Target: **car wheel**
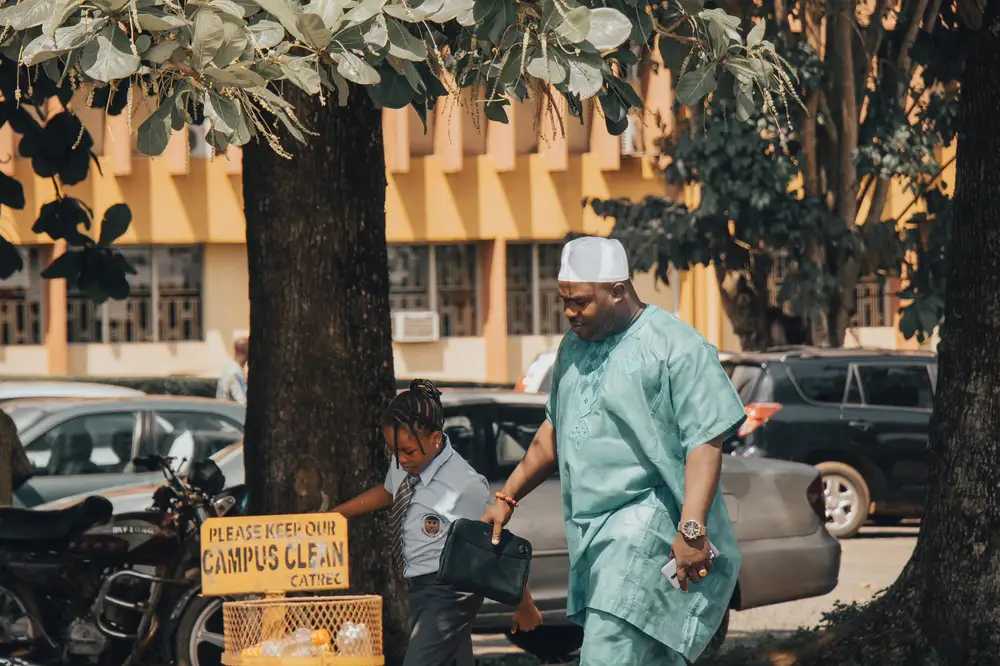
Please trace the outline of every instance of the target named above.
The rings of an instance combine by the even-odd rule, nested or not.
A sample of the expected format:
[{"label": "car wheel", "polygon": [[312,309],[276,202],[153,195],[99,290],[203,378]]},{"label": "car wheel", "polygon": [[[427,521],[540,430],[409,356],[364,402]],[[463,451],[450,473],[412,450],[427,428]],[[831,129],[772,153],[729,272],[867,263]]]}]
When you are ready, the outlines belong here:
[{"label": "car wheel", "polygon": [[508,640],[517,647],[531,654],[544,663],[563,663],[583,645],[583,628],[573,625],[567,626],[543,626],[529,632],[519,632],[512,634],[506,634]]},{"label": "car wheel", "polygon": [[224,649],[223,618],[223,599],[217,598],[202,597],[193,599],[184,612],[178,624],[174,644],[174,663],[180,666],[221,666]]},{"label": "car wheel", "polygon": [[824,462],[816,465],[821,474],[824,492],[828,531],[834,536],[840,539],[852,538],[867,520],[870,501],[869,489],[862,475],[851,466],[838,462]]},{"label": "car wheel", "polygon": [[702,654],[694,663],[697,664],[703,664],[710,661],[719,651],[727,635],[730,619],[730,610],[727,608],[719,627]]}]

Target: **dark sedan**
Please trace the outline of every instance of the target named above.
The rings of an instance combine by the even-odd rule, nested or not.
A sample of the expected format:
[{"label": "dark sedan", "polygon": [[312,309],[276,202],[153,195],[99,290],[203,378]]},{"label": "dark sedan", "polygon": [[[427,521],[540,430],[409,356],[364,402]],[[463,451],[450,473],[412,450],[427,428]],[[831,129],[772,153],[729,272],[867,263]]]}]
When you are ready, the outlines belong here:
[{"label": "dark sedan", "polygon": [[134,456],[155,453],[189,460],[205,458],[242,439],[245,409],[233,403],[195,398],[150,396],[134,398],[21,400],[4,404],[3,408],[14,420],[29,459],[35,468],[35,476],[17,491],[14,504],[30,507],[80,493],[88,493],[135,483],[148,477],[152,480],[161,479],[160,473],[135,472],[131,463]]}]

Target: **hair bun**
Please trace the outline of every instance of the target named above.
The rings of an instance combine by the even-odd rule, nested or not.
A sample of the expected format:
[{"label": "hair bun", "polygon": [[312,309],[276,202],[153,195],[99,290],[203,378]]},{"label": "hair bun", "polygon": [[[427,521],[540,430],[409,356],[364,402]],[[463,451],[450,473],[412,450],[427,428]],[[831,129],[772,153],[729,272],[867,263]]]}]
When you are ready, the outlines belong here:
[{"label": "hair bun", "polygon": [[442,394],[435,384],[429,380],[423,379],[413,379],[409,385],[409,391],[423,394],[433,400],[438,400]]}]

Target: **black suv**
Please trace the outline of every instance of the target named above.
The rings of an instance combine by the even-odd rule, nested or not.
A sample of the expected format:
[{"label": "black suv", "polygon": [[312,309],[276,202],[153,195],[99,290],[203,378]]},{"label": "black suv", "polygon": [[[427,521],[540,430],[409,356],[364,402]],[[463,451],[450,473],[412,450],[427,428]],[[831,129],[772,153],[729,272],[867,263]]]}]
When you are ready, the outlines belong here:
[{"label": "black suv", "polygon": [[793,348],[735,355],[726,363],[731,379],[745,405],[748,417],[737,437],[725,443],[727,452],[737,456],[762,456],[815,464],[823,476],[829,532],[840,538],[851,538],[868,519],[885,525],[922,515],[926,483],[928,431],[937,376],[936,357],[931,353],[840,349]]}]

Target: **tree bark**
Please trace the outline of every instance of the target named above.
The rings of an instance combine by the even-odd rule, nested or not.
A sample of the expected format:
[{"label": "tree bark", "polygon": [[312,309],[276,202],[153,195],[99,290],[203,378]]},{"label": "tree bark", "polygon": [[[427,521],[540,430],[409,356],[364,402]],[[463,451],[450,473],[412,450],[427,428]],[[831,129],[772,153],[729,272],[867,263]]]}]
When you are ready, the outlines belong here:
[{"label": "tree bark", "polygon": [[968,49],[962,84],[955,203],[942,341],[939,346],[939,377],[930,432],[928,498],[915,552],[898,580],[879,598],[853,619],[807,640],[763,648],[760,654],[773,664],[845,664],[891,666],[910,664],[987,665],[1000,663],[1000,496],[995,464],[1000,457],[1000,358],[995,351],[1000,345],[1000,117],[1000,89],[995,84],[995,72],[1000,71],[1000,3],[989,3],[982,29],[964,38]]},{"label": "tree bark", "polygon": [[[378,425],[381,411],[394,394],[384,201],[386,184],[380,114],[363,90],[353,88],[345,108],[296,91],[290,97],[302,122],[318,134],[303,146],[283,131],[278,133],[282,145],[295,156],[290,161],[279,156],[265,143],[248,144],[244,154],[243,183],[247,229],[251,343],[245,449],[251,512],[260,514],[324,511],[368,488],[381,484],[389,462]],[[400,664],[406,645],[406,600],[402,578],[383,551],[388,540],[386,515],[352,519],[349,530],[349,573],[352,593],[382,595],[386,664]]]}]

